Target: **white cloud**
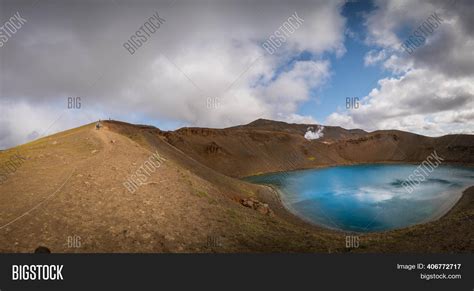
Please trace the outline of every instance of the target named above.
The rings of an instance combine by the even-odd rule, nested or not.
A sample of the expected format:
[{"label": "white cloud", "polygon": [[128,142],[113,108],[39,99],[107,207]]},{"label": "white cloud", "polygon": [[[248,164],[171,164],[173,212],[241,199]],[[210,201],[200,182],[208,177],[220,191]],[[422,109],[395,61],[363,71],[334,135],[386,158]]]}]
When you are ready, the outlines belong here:
[{"label": "white cloud", "polygon": [[280,115],[276,117],[276,121],[277,120],[283,121],[288,123],[305,124],[316,124],[319,122],[311,116],[307,115],[301,115],[292,113],[292,114],[281,116]]},{"label": "white cloud", "polygon": [[386,58],[386,55],[385,50],[381,50],[377,51],[375,50],[371,50],[365,55],[364,60],[364,64],[365,66],[369,66],[374,65],[382,61]]},{"label": "white cloud", "polygon": [[0,148],[6,148],[12,145],[21,144],[34,139],[46,136],[57,131],[73,127],[78,123],[85,124],[93,122],[97,113],[91,111],[87,112],[78,110],[70,110],[48,106],[32,105],[26,102],[21,102],[15,103],[15,106],[11,106],[11,103],[4,101],[0,101],[1,112],[0,117]]},{"label": "white cloud", "polygon": [[[374,89],[364,99],[359,109],[354,109],[350,111],[334,113],[329,116],[326,121],[329,124],[352,128],[363,128],[371,130],[380,129],[397,129],[429,135],[440,135],[451,132],[452,128],[461,126],[465,128],[467,132],[474,132],[474,121],[472,111],[474,107],[474,83],[468,78],[448,79],[443,75],[420,69],[411,71],[399,78],[388,78],[380,80],[378,89]],[[459,120],[463,120],[464,124],[459,124]],[[458,123],[453,127],[454,122]]]},{"label": "white cloud", "polygon": [[[472,17],[465,11],[472,11],[474,6],[473,2],[458,0],[454,6],[441,1],[376,1],[377,9],[367,16],[366,23],[369,35],[366,42],[377,47],[366,55],[365,62],[371,64],[380,62],[385,69],[393,73],[394,77],[380,79],[377,86],[365,97],[359,109],[336,112],[330,115],[325,121],[329,124],[352,128],[357,127],[370,130],[379,129],[397,129],[435,136],[456,132],[474,133],[474,116],[471,111],[474,106],[474,59],[471,54],[474,49],[474,34],[472,30],[466,30],[466,27],[474,28]],[[402,29],[414,30],[430,15],[437,10],[444,20],[440,27],[429,36],[426,42],[410,55],[400,49],[402,39],[398,34]],[[389,54],[387,58],[381,56],[377,51]]]},{"label": "white cloud", "polygon": [[[24,102],[32,108],[60,107],[68,96],[82,96],[85,110],[93,110],[101,116],[122,116],[128,121],[135,120],[137,115],[143,119],[176,121],[188,125],[222,127],[249,122],[258,118],[268,118],[290,120],[313,120],[296,114],[300,105],[311,98],[310,91],[324,83],[330,77],[330,63],[318,58],[324,53],[343,54],[345,50],[343,45],[345,19],[339,14],[344,1],[319,2],[309,5],[304,1],[275,3],[271,5],[228,2],[215,2],[210,7],[206,1],[178,2],[167,8],[168,1],[151,5],[147,0],[132,6],[117,4],[99,4],[94,8],[85,5],[57,5],[52,9],[46,5],[39,6],[35,11],[25,15],[31,25],[22,29],[8,45],[1,50],[2,70],[0,77],[2,84],[1,99],[9,102],[9,111],[14,111]],[[167,21],[132,57],[121,45],[155,10]],[[260,44],[296,11],[304,20],[303,24],[274,55],[267,54]],[[313,53],[313,60],[288,62],[304,50]],[[36,128],[21,120],[16,125],[25,128],[24,135]],[[208,97],[218,100],[219,107],[207,108]],[[2,121],[2,128],[10,134],[17,129]],[[8,141],[4,139],[2,146],[17,144],[17,139]],[[74,126],[80,125],[81,120],[76,120]],[[12,7],[16,11],[22,7]]]}]

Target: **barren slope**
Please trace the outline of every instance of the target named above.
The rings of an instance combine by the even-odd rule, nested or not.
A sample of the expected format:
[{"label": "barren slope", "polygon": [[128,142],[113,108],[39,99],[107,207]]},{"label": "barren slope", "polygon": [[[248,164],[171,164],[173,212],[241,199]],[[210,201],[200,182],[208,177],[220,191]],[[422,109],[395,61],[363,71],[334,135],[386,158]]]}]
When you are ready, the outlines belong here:
[{"label": "barren slope", "polygon": [[[283,208],[276,193],[269,187],[250,184],[234,178],[268,172],[342,164],[369,162],[419,162],[435,149],[450,162],[473,163],[473,137],[464,135],[449,136],[435,139],[397,131],[368,132],[328,127],[324,139],[309,141],[303,138],[307,125],[290,125],[283,123],[260,120],[248,125],[225,129],[185,128],[169,133],[150,126],[140,126],[107,120],[103,129],[95,130],[93,124],[56,134],[0,153],[1,163],[17,152],[27,159],[0,187],[0,252],[31,252],[41,244],[56,252],[345,252],[345,233],[323,229],[306,223],[295,217]],[[472,251],[473,204],[471,188],[460,204],[447,215],[438,221],[397,231],[362,236],[361,248],[355,251],[459,252]],[[134,194],[127,191],[123,184],[155,151],[166,160]],[[268,214],[242,205],[241,200],[249,198],[268,204],[273,214]],[[81,237],[81,248],[71,248],[68,244],[69,237]],[[422,245],[419,240],[428,242]]]},{"label": "barren slope", "polygon": [[[264,187],[255,186],[221,175],[189,158],[157,137],[132,128],[136,134],[132,139],[105,128],[95,130],[93,124],[51,136],[1,153],[1,158],[6,160],[12,153],[17,152],[26,157],[26,162],[0,186],[0,252],[31,252],[40,245],[46,246],[54,252],[155,252],[264,251],[302,251],[306,250],[327,251],[338,238],[332,233],[306,233],[305,226],[294,225],[278,216],[265,215],[241,205],[238,198],[245,196],[266,196],[277,213],[280,206],[272,202],[276,197]],[[166,159],[146,183],[132,194],[121,184],[156,150]],[[68,248],[68,237],[81,237],[81,248]],[[109,123],[117,131],[130,129],[128,125]]]},{"label": "barren slope", "polygon": [[324,127],[324,138],[308,141],[304,137],[307,128],[314,125],[289,124],[266,120],[258,120],[247,125],[223,129],[193,128],[184,128],[171,132],[161,132],[168,142],[200,162],[220,172],[233,177],[241,177],[255,175],[263,173],[343,164],[396,162],[411,163],[417,163],[422,161],[434,151],[444,158],[445,162],[452,163],[474,164],[474,135],[453,135],[436,138],[427,137],[400,131],[379,131],[368,133],[361,130],[346,130],[339,127]]}]

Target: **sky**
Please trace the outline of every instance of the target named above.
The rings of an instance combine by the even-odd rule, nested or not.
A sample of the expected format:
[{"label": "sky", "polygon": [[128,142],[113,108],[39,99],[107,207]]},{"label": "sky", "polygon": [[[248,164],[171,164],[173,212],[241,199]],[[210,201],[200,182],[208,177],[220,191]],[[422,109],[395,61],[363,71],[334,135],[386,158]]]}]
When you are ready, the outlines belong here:
[{"label": "sky", "polygon": [[[0,0],[0,142],[0,149],[6,149],[60,131],[103,119],[111,119],[155,126],[166,131],[188,126],[222,128],[251,122],[259,118],[278,120],[294,123],[322,124],[369,130],[396,129],[431,136],[459,133],[474,133],[474,2],[468,0],[382,1],[342,1],[199,0],[195,1],[173,0],[161,1],[141,0],[55,1],[47,0]],[[127,44],[146,23],[154,23],[154,31],[149,30],[141,47],[130,49]],[[401,45],[415,36],[423,35],[423,41],[407,50]],[[80,107],[70,108],[68,100],[80,97]],[[358,106],[347,108],[347,100],[358,100]],[[142,40],[146,28],[142,28]]]}]

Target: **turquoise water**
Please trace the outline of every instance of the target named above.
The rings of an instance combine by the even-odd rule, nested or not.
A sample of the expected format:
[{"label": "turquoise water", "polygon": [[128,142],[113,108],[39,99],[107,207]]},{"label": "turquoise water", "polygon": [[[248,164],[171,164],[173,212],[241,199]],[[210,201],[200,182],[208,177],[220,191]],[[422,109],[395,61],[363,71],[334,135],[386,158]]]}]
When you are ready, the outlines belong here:
[{"label": "turquoise water", "polygon": [[474,184],[474,168],[451,166],[440,166],[424,177],[424,181],[410,191],[405,188],[403,184],[419,165],[358,165],[356,166],[344,166],[261,175],[247,178],[250,182],[277,186],[282,194],[282,200],[286,207],[295,214],[308,221],[321,226],[347,231],[362,232],[380,231],[400,228],[437,219],[446,213],[460,198],[464,189]]}]

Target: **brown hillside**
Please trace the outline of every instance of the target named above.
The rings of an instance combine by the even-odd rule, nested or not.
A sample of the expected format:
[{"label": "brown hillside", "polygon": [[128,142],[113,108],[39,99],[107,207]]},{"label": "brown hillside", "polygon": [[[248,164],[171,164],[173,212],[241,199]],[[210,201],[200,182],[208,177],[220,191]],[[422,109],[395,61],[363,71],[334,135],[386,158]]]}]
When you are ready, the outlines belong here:
[{"label": "brown hillside", "polygon": [[[259,120],[247,125],[224,129],[184,128],[174,131],[162,131],[151,126],[135,125],[114,121],[106,121],[102,129],[96,130],[92,124],[56,134],[0,153],[0,162],[7,161],[15,152],[25,157],[25,162],[0,185],[0,252],[31,252],[41,244],[56,252],[345,252],[345,233],[316,227],[300,220],[284,209],[276,192],[269,187],[251,184],[235,178],[262,173],[343,164],[375,162],[419,162],[435,150],[449,162],[474,164],[474,136],[460,135],[431,138],[398,131],[381,131],[369,133],[359,130],[347,130],[337,127],[326,127],[324,139],[308,141],[303,136],[308,126],[263,120]],[[472,187],[451,212],[438,221],[401,230],[362,236],[361,248],[356,251],[399,252],[457,252],[472,251],[470,232],[473,226]],[[161,165],[135,193],[128,192],[123,183],[155,152],[165,159]],[[81,247],[75,248],[67,244],[70,237],[81,237]],[[419,241],[428,242],[420,246]]]},{"label": "brown hillside", "polygon": [[255,175],[263,173],[343,164],[396,162],[411,163],[421,162],[434,151],[444,158],[446,162],[469,164],[474,164],[474,136],[468,135],[453,135],[436,138],[427,137],[400,131],[379,131],[368,133],[361,130],[348,130],[338,127],[324,127],[324,135],[321,139],[308,141],[304,137],[307,128],[311,125],[287,124],[283,122],[277,122],[266,120],[258,120],[247,125],[221,129],[193,128],[184,128],[171,132],[162,133],[170,144],[178,148],[201,163],[220,172],[233,177],[241,177]]}]

